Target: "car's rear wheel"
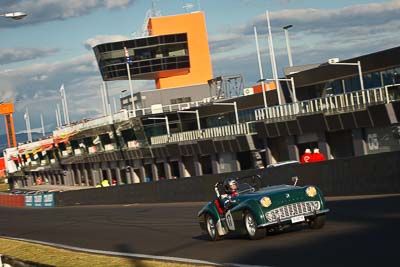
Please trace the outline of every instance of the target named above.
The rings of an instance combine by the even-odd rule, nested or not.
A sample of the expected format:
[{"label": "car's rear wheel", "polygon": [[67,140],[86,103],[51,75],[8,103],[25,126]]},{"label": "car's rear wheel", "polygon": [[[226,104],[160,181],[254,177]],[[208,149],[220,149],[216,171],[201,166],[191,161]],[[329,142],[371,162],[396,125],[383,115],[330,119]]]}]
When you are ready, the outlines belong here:
[{"label": "car's rear wheel", "polygon": [[266,229],[264,228],[259,228],[257,227],[257,223],[254,216],[251,212],[247,211],[244,215],[244,222],[247,234],[250,239],[255,240],[260,239],[265,237],[266,233]]},{"label": "car's rear wheel", "polygon": [[315,219],[310,220],[309,225],[311,229],[321,229],[325,224],[326,219],[326,215],[321,215],[314,218]]},{"label": "car's rear wheel", "polygon": [[209,237],[212,241],[216,241],[220,239],[220,234],[219,236],[218,231],[216,225],[216,224],[213,219],[209,214],[207,214],[205,215],[206,227],[207,233]]}]

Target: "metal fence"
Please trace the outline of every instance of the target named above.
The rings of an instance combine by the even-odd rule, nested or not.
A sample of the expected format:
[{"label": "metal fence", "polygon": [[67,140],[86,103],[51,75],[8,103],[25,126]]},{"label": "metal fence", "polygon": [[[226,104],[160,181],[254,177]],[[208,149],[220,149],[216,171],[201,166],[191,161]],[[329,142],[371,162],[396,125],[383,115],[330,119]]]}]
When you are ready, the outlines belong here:
[{"label": "metal fence", "polygon": [[178,142],[205,139],[228,136],[244,135],[253,133],[253,131],[250,127],[248,122],[244,123],[224,126],[209,128],[201,130],[187,131],[186,132],[174,133],[170,135],[166,135],[151,137],[151,143],[152,145]]},{"label": "metal fence", "polygon": [[73,132],[80,131],[93,128],[111,124],[117,122],[125,121],[131,118],[140,116],[164,113],[178,111],[186,110],[194,107],[198,107],[209,102],[207,101],[197,101],[193,102],[183,103],[177,104],[161,106],[163,105],[155,105],[156,107],[132,110],[123,110],[117,113],[110,115],[78,123],[65,126],[54,131],[54,136],[59,136],[67,134]]},{"label": "metal fence", "polygon": [[357,91],[338,95],[333,95],[321,98],[314,99],[265,108],[262,108],[255,110],[255,116],[256,120],[261,120],[291,117],[304,114],[321,112],[328,113],[348,112],[361,109],[367,106],[380,103],[388,103],[396,100],[400,100],[400,88],[398,83],[394,85],[387,86],[380,88],[375,88],[361,91]]}]

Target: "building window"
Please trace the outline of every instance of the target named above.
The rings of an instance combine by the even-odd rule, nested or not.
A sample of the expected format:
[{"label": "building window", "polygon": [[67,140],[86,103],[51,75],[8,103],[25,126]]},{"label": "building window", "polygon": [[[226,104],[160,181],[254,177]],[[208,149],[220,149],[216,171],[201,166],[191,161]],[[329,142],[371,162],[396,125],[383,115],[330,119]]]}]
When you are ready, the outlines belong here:
[{"label": "building window", "polygon": [[381,87],[380,74],[379,72],[373,72],[375,73],[371,73],[363,75],[364,83],[364,85],[365,89],[376,88]]},{"label": "building window", "polygon": [[172,99],[170,101],[171,104],[175,104],[186,103],[191,102],[191,97],[184,97],[180,98]]}]

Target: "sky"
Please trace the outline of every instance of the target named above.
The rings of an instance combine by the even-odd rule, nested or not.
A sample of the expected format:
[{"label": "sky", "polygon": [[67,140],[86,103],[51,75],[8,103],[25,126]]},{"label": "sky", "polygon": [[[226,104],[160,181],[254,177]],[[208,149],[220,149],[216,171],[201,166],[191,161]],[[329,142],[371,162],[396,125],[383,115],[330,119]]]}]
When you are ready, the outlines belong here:
[{"label": "sky", "polygon": [[[43,114],[46,132],[51,132],[56,126],[55,110],[57,103],[61,105],[59,87],[64,83],[71,121],[78,121],[83,118],[93,118],[101,116],[102,110],[100,88],[102,81],[92,48],[95,44],[132,38],[140,35],[147,11],[152,7],[152,0],[0,0],[0,14],[13,11],[22,11],[29,14],[25,19],[16,21],[0,17],[0,101],[13,102],[15,106],[14,118],[16,133],[26,132],[24,116],[25,110],[29,109],[31,126],[33,130],[40,128],[40,114]],[[278,69],[279,73],[289,64],[282,27],[289,24],[293,25],[289,32],[294,64],[298,65],[325,62],[330,58],[345,59],[398,46],[400,42],[400,0],[381,1],[375,0],[224,0],[159,0],[154,2],[157,10],[163,15],[171,15],[200,10],[205,13],[214,76],[240,74],[244,76],[246,86],[252,86],[259,78],[259,74],[253,26],[256,26],[259,36],[264,77],[269,78],[273,76],[268,51],[265,12],[269,11]],[[108,82],[112,108],[114,100],[118,103],[121,90],[128,89],[128,82]],[[154,81],[134,81],[134,91],[155,89]],[[0,122],[0,134],[5,133],[5,125]],[[192,10],[182,8],[187,4],[192,4]]]}]

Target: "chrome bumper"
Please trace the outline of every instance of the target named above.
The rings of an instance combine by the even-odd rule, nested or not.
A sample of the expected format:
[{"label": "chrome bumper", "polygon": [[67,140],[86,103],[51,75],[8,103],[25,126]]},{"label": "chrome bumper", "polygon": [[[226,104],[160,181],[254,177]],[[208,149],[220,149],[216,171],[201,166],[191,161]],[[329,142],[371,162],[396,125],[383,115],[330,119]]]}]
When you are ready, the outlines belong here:
[{"label": "chrome bumper", "polygon": [[[278,225],[285,222],[289,221],[294,217],[299,216],[297,215],[295,216],[294,216],[280,220],[279,219],[276,221],[263,224],[256,226],[259,228],[265,227],[273,225]],[[304,214],[299,214],[302,215],[306,218],[306,217],[310,217],[315,216],[329,212],[329,209],[325,209],[323,210],[319,210],[312,212]]]}]

